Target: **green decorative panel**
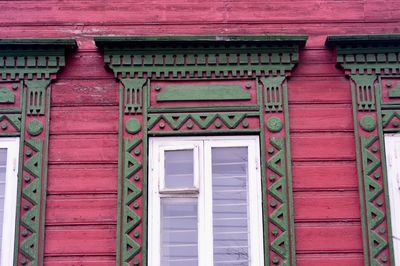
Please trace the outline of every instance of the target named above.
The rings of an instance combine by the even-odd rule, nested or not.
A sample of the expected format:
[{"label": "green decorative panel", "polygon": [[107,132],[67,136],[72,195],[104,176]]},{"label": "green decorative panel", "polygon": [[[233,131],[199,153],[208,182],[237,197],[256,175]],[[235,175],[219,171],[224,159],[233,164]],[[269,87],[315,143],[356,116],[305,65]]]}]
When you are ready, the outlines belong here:
[{"label": "green decorative panel", "polygon": [[346,73],[350,78],[352,94],[356,152],[357,158],[359,188],[365,265],[394,265],[393,249],[389,206],[384,145],[384,132],[399,132],[399,115],[396,109],[400,106],[400,102],[397,96],[398,71],[400,67],[398,56],[400,52],[400,39],[398,35],[360,35],[356,36],[329,36],[326,43],[330,47],[336,47],[337,61],[340,66],[345,69]]},{"label": "green decorative panel", "polygon": [[95,37],[96,44],[104,51],[104,62],[114,73],[120,84],[119,183],[119,203],[117,237],[117,265],[147,265],[147,144],[147,136],[177,136],[221,134],[255,134],[260,136],[261,141],[262,161],[265,265],[296,265],[293,206],[291,181],[290,144],[286,78],[298,60],[298,49],[305,44],[306,36],[292,36],[266,35],[264,36],[187,36],[165,37]]},{"label": "green decorative panel", "polygon": [[247,100],[251,99],[251,95],[242,89],[241,85],[189,85],[185,86],[167,86],[163,92],[157,95],[157,101],[197,101],[201,100],[205,101],[222,100]]},{"label": "green decorative panel", "polygon": [[65,63],[65,51],[72,48],[76,45],[74,40],[48,39],[0,39],[0,87],[0,136],[11,136],[20,137],[20,164],[18,174],[18,199],[15,233],[14,265],[43,265],[44,241],[44,227],[47,179],[47,164],[48,150],[50,99],[51,81],[56,78],[56,74]]}]

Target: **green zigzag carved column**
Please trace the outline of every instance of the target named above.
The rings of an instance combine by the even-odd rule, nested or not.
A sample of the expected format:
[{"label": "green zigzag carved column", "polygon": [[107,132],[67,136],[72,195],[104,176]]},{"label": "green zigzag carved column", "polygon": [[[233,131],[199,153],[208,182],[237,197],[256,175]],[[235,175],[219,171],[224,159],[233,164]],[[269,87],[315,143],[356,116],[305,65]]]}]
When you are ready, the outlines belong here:
[{"label": "green zigzag carved column", "polygon": [[356,141],[358,172],[359,182],[360,204],[362,211],[361,219],[362,223],[364,250],[365,265],[389,265],[390,258],[389,247],[389,241],[387,240],[388,226],[385,206],[384,183],[382,182],[383,172],[383,167],[381,161],[381,150],[383,146],[380,141],[382,129],[378,127],[378,111],[379,103],[376,101],[377,89],[376,83],[377,79],[377,75],[351,75],[354,122],[356,137]]},{"label": "green zigzag carved column", "polygon": [[147,88],[145,79],[121,79],[120,96],[120,108],[119,147],[120,151],[119,166],[119,199],[117,229],[117,265],[142,265],[142,258],[146,256],[145,241],[145,212],[146,208],[144,198],[146,189],[147,169],[146,165],[147,155],[147,132],[143,122],[146,121],[146,106],[143,106],[143,98],[146,93]]},{"label": "green zigzag carved column", "polygon": [[265,179],[266,191],[266,200],[263,205],[268,214],[268,220],[264,227],[268,229],[265,238],[265,245],[269,245],[269,251],[265,262],[271,265],[282,265],[287,266],[296,264],[295,250],[292,186],[289,125],[288,110],[287,87],[285,81],[285,76],[278,76],[276,77],[260,78],[260,84],[261,90],[263,111],[261,115],[263,121],[262,126],[265,132],[262,137],[265,141],[263,155],[266,161],[266,167],[263,174]]}]

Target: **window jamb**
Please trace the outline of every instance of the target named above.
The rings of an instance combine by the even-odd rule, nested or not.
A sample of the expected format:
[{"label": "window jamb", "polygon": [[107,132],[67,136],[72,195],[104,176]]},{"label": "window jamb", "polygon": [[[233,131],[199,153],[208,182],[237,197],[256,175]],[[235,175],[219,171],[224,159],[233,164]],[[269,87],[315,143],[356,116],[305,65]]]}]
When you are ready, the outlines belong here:
[{"label": "window jamb", "polygon": [[2,230],[1,258],[0,265],[13,265],[14,242],[15,232],[15,225],[17,206],[17,196],[18,176],[19,144],[19,137],[8,137],[6,138],[0,138],[0,148],[6,148],[7,150],[6,175],[6,179],[4,205],[4,210]]}]

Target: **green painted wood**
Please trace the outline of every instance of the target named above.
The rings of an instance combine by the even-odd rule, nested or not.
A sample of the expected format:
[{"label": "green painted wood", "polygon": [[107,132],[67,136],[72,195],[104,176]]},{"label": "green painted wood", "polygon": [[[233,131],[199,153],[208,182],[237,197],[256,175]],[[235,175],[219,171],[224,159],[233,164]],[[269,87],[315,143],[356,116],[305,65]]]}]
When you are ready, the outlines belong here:
[{"label": "green painted wood", "polygon": [[287,43],[304,46],[308,38],[306,35],[221,35],[217,36],[197,35],[176,35],[174,36],[109,36],[111,37],[102,36],[94,37],[95,42],[98,47],[105,47],[111,44],[123,46],[124,45],[134,46],[140,44],[156,44],[160,43],[165,44],[186,43],[190,44],[197,43],[222,43],[226,42],[231,43],[241,42],[281,43]]},{"label": "green painted wood", "polygon": [[156,95],[156,99],[158,102],[173,101],[209,101],[232,100],[251,100],[251,95],[243,89],[241,85],[233,85],[216,84],[214,85],[184,85],[166,86],[163,91]]},{"label": "green painted wood", "polygon": [[365,265],[394,265],[394,260],[390,214],[384,146],[384,132],[400,132],[396,127],[398,113],[395,108],[399,103],[393,102],[386,104],[384,111],[382,106],[381,81],[380,77],[396,77],[395,73],[399,67],[398,55],[400,51],[400,35],[363,35],[359,36],[329,36],[325,45],[336,48],[337,61],[350,77],[351,81],[356,150],[360,200]]},{"label": "green painted wood", "polygon": [[326,40],[325,45],[329,47],[333,47],[344,44],[349,45],[359,46],[367,44],[368,45],[391,44],[400,44],[400,34],[361,34],[359,35],[334,35],[328,36]]}]

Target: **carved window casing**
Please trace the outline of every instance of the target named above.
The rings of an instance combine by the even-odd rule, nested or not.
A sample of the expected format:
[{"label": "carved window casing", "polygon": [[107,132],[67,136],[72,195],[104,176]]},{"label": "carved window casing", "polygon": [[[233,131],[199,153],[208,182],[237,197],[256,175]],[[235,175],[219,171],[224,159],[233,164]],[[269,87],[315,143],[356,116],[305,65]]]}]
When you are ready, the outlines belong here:
[{"label": "carved window casing", "polygon": [[299,47],[303,46],[307,38],[303,36],[269,36],[178,36],[170,38],[166,37],[95,37],[96,44],[104,53],[104,62],[113,72],[119,84],[120,105],[119,122],[119,172],[117,242],[117,265],[147,265],[147,216],[148,140],[150,136],[163,136],[256,135],[260,137],[264,240],[264,265],[295,265],[295,249],[288,108],[288,91],[286,79],[297,62]]},{"label": "carved window casing", "polygon": [[47,178],[47,168],[51,82],[56,79],[56,74],[65,64],[65,49],[73,49],[76,45],[75,40],[65,39],[0,39],[0,137],[19,137],[20,141],[19,150],[19,157],[16,222],[15,227],[14,252],[13,265],[43,265],[44,226]]},{"label": "carved window casing", "polygon": [[394,258],[391,219],[389,203],[388,180],[386,167],[384,134],[400,133],[400,35],[357,35],[355,36],[329,36],[325,45],[336,48],[337,64],[343,68],[351,83],[357,164],[360,199],[364,254],[365,265],[395,265]]}]

